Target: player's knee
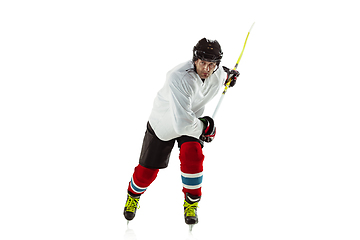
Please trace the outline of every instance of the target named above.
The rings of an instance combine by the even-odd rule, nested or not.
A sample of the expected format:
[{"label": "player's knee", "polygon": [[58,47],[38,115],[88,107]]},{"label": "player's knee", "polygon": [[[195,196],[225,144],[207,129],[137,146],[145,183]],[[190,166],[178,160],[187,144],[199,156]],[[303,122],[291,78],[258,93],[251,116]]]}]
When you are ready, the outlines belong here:
[{"label": "player's knee", "polygon": [[180,158],[188,160],[192,162],[202,162],[204,159],[204,157],[200,143],[196,142],[186,142],[182,144],[180,148]]},{"label": "player's knee", "polygon": [[137,178],[142,179],[147,179],[151,181],[155,180],[159,171],[159,169],[152,169],[146,168],[142,166],[139,164],[135,169],[135,173],[137,177]]}]

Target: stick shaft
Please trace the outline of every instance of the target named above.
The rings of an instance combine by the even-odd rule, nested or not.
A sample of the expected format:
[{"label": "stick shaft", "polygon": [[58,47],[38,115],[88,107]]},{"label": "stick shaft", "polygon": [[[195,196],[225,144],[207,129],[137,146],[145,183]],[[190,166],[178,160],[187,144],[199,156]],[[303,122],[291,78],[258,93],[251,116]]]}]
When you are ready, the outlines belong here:
[{"label": "stick shaft", "polygon": [[219,108],[222,102],[225,95],[223,94],[222,94],[218,103],[213,114],[212,118],[214,119],[216,115],[217,111],[218,113],[218,108]]}]

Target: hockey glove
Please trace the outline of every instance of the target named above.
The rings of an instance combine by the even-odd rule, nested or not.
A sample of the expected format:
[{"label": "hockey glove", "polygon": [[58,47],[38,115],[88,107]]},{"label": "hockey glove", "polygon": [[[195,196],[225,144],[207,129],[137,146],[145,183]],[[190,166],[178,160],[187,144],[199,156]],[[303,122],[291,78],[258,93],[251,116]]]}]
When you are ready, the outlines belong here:
[{"label": "hockey glove", "polygon": [[216,133],[216,128],[214,124],[214,120],[210,117],[206,116],[205,117],[199,118],[204,124],[204,127],[202,135],[200,136],[200,140],[207,142],[211,142],[214,138]]},{"label": "hockey glove", "polygon": [[229,82],[230,78],[231,80],[229,87],[233,87],[236,83],[237,77],[241,74],[236,70],[230,69],[224,66],[223,67],[224,70],[227,74],[227,78],[224,85],[225,85]]}]

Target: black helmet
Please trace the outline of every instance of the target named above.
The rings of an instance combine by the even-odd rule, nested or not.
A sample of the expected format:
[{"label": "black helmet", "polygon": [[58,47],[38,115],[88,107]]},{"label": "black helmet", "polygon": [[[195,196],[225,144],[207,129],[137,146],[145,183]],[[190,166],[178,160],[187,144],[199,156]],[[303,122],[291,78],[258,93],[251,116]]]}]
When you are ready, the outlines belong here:
[{"label": "black helmet", "polygon": [[204,38],[203,38],[194,46],[193,51],[193,62],[194,62],[199,59],[206,61],[212,62],[216,62],[218,66],[222,58],[223,54],[221,47],[217,40],[211,40]]}]

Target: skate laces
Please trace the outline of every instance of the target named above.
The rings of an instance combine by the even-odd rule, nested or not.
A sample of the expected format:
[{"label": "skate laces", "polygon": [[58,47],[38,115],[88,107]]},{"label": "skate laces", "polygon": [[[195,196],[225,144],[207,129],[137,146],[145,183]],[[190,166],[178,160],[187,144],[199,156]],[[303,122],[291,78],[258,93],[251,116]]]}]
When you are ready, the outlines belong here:
[{"label": "skate laces", "polygon": [[186,201],[184,201],[184,208],[185,206],[184,214],[187,216],[191,217],[191,216],[195,217],[196,215],[195,211],[198,207],[198,202],[196,202],[192,204],[190,204]]},{"label": "skate laces", "polygon": [[135,198],[131,197],[128,193],[128,197],[125,207],[126,207],[126,211],[130,212],[134,212],[136,210],[134,209],[138,209],[140,208],[139,199],[140,198]]}]

